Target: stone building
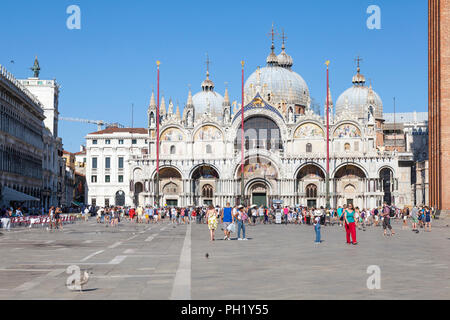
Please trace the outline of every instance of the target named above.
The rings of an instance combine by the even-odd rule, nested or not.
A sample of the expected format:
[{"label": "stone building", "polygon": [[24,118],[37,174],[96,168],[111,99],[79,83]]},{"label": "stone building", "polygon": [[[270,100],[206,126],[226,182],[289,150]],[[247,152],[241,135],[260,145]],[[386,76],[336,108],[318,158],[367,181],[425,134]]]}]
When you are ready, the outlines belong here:
[{"label": "stone building", "polygon": [[44,80],[39,78],[40,66],[36,57],[33,68],[34,72],[34,76],[23,80],[18,80],[40,103],[45,116],[44,121],[44,127],[42,136],[43,140],[43,170],[42,177],[43,187],[41,196],[42,200],[42,205],[47,208],[51,206],[56,206],[60,205],[64,196],[64,189],[65,172],[63,154],[63,148],[62,139],[58,137],[59,95],[59,84],[54,80]]},{"label": "stone building", "polygon": [[0,64],[0,106],[1,110],[0,133],[0,205],[11,205],[11,201],[17,201],[31,207],[39,205],[42,189],[43,163],[44,150],[43,139],[43,123],[45,116],[40,103],[37,98],[33,95],[10,73]]},{"label": "stone building", "polygon": [[[235,203],[243,201],[248,204],[269,205],[281,202],[286,205],[305,205],[316,207],[326,206],[326,119],[313,112],[307,83],[293,68],[293,58],[287,54],[284,42],[280,55],[275,55],[273,42],[271,52],[266,60],[266,67],[257,69],[245,82],[244,119],[244,199],[241,198],[241,105],[231,101],[227,89],[223,96],[216,91],[208,69],[200,91],[194,95],[190,91],[182,114],[179,107],[162,97],[160,105],[160,205],[184,206],[214,204],[224,206],[226,202]],[[385,144],[383,102],[371,85],[367,86],[359,64],[348,89],[340,95],[334,107],[330,92],[330,186],[332,206],[352,203],[360,208],[380,206],[384,201],[402,207],[413,204],[414,195],[412,177],[414,162],[413,152],[405,146],[403,150],[388,149]],[[156,204],[156,135],[157,107],[153,93],[148,108],[148,129],[114,129],[92,133],[87,136],[87,174],[90,202],[101,206],[125,203],[127,205],[152,205]],[[123,180],[117,182],[118,173],[112,163],[124,158]],[[130,138],[140,142],[133,147]],[[106,171],[106,163],[110,164],[110,171]]]}]

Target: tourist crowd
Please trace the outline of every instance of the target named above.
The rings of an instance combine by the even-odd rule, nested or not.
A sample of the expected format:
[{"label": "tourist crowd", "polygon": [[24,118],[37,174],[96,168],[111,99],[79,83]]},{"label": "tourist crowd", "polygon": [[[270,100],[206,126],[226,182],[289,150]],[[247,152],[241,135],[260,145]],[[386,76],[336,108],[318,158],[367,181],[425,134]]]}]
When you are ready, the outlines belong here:
[{"label": "tourist crowd", "polygon": [[[224,240],[231,240],[231,233],[237,233],[237,240],[246,240],[246,226],[252,226],[266,224],[282,224],[309,225],[313,226],[316,234],[315,243],[321,243],[321,226],[338,225],[345,229],[347,243],[357,245],[356,230],[363,230],[370,226],[383,226],[384,235],[396,235],[391,225],[391,219],[400,219],[404,222],[402,228],[408,228],[408,219],[412,226],[412,231],[419,232],[419,228],[423,228],[427,231],[431,231],[431,221],[434,216],[434,210],[425,206],[401,209],[385,204],[380,208],[366,209],[354,208],[352,204],[340,206],[336,209],[310,208],[301,206],[295,207],[286,206],[282,207],[249,206],[245,207],[241,205],[232,207],[229,203],[223,209],[217,206],[180,208],[174,207],[165,207],[158,209],[151,207],[95,207],[91,206],[79,209],[83,221],[88,221],[90,216],[95,216],[97,223],[102,223],[108,226],[117,227],[121,221],[128,221],[141,224],[157,223],[167,221],[172,224],[184,224],[195,223],[208,225],[211,241],[215,241],[215,233],[220,226],[224,233]],[[64,211],[62,207],[50,207],[46,214],[49,218],[47,230],[62,229],[61,215]],[[3,228],[9,230],[11,225],[11,218],[24,216],[23,208],[1,208],[1,222]]]}]

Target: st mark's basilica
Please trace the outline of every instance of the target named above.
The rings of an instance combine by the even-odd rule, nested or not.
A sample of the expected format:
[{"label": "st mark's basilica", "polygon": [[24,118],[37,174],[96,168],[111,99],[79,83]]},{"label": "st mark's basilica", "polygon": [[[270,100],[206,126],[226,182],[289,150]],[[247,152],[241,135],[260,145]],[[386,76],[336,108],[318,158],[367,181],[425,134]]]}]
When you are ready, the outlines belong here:
[{"label": "st mark's basilica", "polygon": [[[293,69],[294,59],[286,52],[284,41],[281,52],[276,56],[274,44],[263,68],[259,68],[245,80],[244,103],[245,153],[244,180],[245,200],[246,204],[267,205],[278,203],[291,206],[298,205],[317,207],[326,206],[326,118],[313,111],[307,82]],[[167,104],[163,96],[160,102],[160,205],[183,206],[212,204],[222,206],[228,202],[234,204],[241,201],[241,105],[231,101],[227,89],[223,96],[215,91],[215,86],[207,69],[206,78],[201,85],[201,91],[193,95],[190,90],[183,112],[169,100]],[[413,160],[412,152],[399,152],[385,148],[383,102],[361,72],[359,62],[353,79],[348,79],[349,87],[333,104],[330,93],[330,202],[333,207],[349,203],[362,208],[372,208],[386,202],[402,207],[413,202],[414,193],[411,180]],[[110,181],[106,186],[99,181],[89,181],[89,201],[98,205],[154,205],[156,200],[155,184],[156,168],[156,128],[157,106],[153,93],[148,110],[148,128],[133,129],[111,128],[87,135],[88,159],[105,157],[99,146],[104,140],[118,139],[146,141],[135,151],[122,153],[122,181]],[[94,170],[88,166],[87,178]],[[114,153],[121,148],[116,144]]]}]

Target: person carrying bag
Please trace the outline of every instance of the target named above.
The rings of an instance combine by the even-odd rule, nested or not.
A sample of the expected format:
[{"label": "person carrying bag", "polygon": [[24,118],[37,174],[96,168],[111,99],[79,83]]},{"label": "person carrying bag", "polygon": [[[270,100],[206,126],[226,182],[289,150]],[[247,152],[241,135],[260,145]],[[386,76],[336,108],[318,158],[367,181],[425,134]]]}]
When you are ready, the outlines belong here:
[{"label": "person carrying bag", "polygon": [[357,245],[358,243],[356,239],[356,233],[355,216],[355,212],[352,204],[349,204],[347,209],[344,212],[344,221],[346,233],[346,236],[347,244],[350,244]]}]

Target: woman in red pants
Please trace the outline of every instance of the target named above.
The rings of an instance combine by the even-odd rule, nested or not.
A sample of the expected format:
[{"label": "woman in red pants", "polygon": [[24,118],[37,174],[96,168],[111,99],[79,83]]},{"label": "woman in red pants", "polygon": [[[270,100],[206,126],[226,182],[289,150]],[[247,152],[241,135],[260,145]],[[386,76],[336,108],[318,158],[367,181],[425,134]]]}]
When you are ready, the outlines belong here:
[{"label": "woman in red pants", "polygon": [[[357,245],[356,236],[355,216],[355,212],[352,204],[349,204],[347,208],[344,212],[344,217],[346,234],[347,244],[349,244],[353,243],[353,245]],[[350,236],[351,238],[353,242],[350,241]]]}]

